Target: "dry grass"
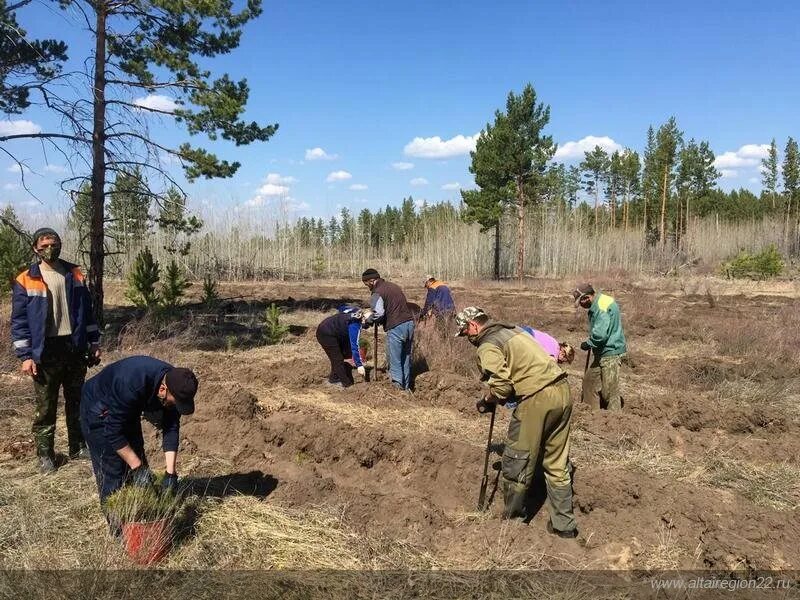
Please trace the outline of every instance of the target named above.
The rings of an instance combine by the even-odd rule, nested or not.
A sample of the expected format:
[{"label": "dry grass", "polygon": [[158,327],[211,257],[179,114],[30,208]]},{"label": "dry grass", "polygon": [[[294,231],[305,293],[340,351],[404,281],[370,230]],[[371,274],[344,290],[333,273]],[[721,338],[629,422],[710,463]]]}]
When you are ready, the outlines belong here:
[{"label": "dry grass", "polygon": [[299,510],[279,507],[253,498],[240,496],[229,498],[204,512],[196,523],[196,536],[183,548],[170,559],[169,566],[204,568],[271,569],[359,569],[365,567],[359,556],[359,541],[356,535],[347,531],[339,516],[323,509]]},{"label": "dry grass", "polygon": [[623,435],[615,444],[586,431],[575,429],[573,433],[573,447],[577,448],[575,455],[578,460],[593,460],[602,465],[645,473],[650,477],[665,477],[720,489],[731,490],[740,494],[756,505],[780,511],[796,510],[800,505],[800,468],[794,465],[783,463],[756,464],[716,452],[707,454],[698,459],[686,460],[664,452],[652,439]]},{"label": "dry grass", "polygon": [[[359,403],[332,400],[330,395],[316,390],[307,390],[300,394],[283,388],[275,387],[269,389],[269,397],[265,398],[264,390],[252,388],[253,392],[260,397],[259,404],[267,411],[278,410],[289,410],[294,406],[300,406],[308,410],[321,411],[324,418],[344,422],[357,428],[371,427],[382,428],[410,435],[417,435],[421,434],[441,437],[476,446],[483,446],[483,438],[486,434],[486,424],[482,419],[461,417],[454,411],[442,408],[413,406],[404,407],[402,401],[403,393],[387,389],[386,394],[397,395],[398,408],[382,406],[375,408]],[[496,431],[501,431],[504,426],[502,413],[498,413],[498,418],[495,425]]]},{"label": "dry grass", "polygon": [[659,530],[658,543],[652,546],[645,554],[645,558],[643,566],[646,570],[676,570],[680,565],[682,560],[686,555],[685,550],[679,546],[674,538],[672,524],[661,522]]},{"label": "dry grass", "polygon": [[728,455],[716,453],[706,456],[703,465],[705,472],[701,475],[701,480],[711,486],[732,490],[747,498],[757,505],[781,511],[793,511],[800,507],[800,470],[797,466],[784,463],[761,465],[739,460]]}]

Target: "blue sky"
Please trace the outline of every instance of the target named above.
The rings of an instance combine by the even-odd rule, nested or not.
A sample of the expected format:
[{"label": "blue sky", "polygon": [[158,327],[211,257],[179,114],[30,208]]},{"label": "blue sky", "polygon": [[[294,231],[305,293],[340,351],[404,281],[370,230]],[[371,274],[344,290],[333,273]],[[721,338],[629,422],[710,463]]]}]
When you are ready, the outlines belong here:
[{"label": "blue sky", "polygon": [[[740,1],[604,2],[371,1],[325,2],[264,0],[264,14],[247,28],[240,48],[207,64],[215,73],[247,78],[252,90],[246,117],[265,123],[279,122],[279,132],[267,143],[238,148],[226,143],[208,144],[222,156],[243,163],[235,179],[196,183],[187,187],[194,205],[224,212],[284,207],[291,215],[329,216],[345,205],[353,211],[398,203],[405,195],[433,202],[459,198],[458,188],[471,186],[468,152],[474,137],[504,103],[507,93],[533,83],[540,100],[552,106],[548,131],[561,146],[558,159],[571,163],[598,142],[610,148],[627,146],[641,151],[647,127],[675,115],[686,137],[709,140],[724,174],[721,186],[760,189],[758,165],[765,146],[775,136],[781,149],[788,135],[800,137],[800,56],[797,31],[800,2],[757,3]],[[33,211],[64,203],[55,184],[65,160],[49,151],[49,172],[39,144],[22,142],[8,147],[34,170],[27,176],[42,204],[31,200],[17,186],[20,174],[9,171],[11,160],[0,162],[0,205],[9,202]],[[36,36],[66,35],[74,56],[81,56],[89,42],[75,18],[40,2],[18,14],[21,24]],[[32,126],[51,131],[56,124],[46,113],[35,110],[14,118],[30,125],[0,121],[0,129]],[[187,137],[163,120],[153,122],[161,140],[176,145]]]}]

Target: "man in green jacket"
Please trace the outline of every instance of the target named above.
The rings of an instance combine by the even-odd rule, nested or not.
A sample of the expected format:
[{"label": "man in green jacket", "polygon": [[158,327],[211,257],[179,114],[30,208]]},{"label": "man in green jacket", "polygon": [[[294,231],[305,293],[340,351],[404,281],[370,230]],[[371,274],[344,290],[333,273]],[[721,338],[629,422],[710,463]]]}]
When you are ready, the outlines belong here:
[{"label": "man in green jacket", "polygon": [[597,294],[590,283],[582,283],[572,293],[577,305],[588,310],[589,326],[589,338],[580,344],[583,351],[591,351],[593,358],[584,375],[582,390],[582,400],[594,408],[599,408],[616,411],[622,409],[622,402],[619,389],[619,374],[622,356],[628,351],[622,326],[620,310],[614,298],[601,292]]},{"label": "man in green jacket", "polygon": [[477,347],[477,357],[483,380],[488,386],[488,391],[478,403],[479,411],[494,411],[497,403],[515,402],[501,464],[501,484],[504,496],[504,518],[528,518],[525,503],[541,451],[550,511],[548,531],[565,538],[576,538],[577,531],[572,504],[572,485],[569,458],[569,440],[572,405],[566,374],[529,334],[515,325],[491,322],[488,315],[479,307],[467,307],[456,315],[457,336],[466,335],[470,342]]}]

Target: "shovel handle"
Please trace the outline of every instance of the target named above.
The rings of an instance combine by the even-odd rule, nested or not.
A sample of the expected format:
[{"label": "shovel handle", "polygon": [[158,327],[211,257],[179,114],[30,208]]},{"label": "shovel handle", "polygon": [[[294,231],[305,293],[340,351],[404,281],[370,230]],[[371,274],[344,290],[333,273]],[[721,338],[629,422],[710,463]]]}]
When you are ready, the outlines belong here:
[{"label": "shovel handle", "polygon": [[378,327],[377,322],[374,324],[373,353],[373,377],[376,382],[378,378]]}]

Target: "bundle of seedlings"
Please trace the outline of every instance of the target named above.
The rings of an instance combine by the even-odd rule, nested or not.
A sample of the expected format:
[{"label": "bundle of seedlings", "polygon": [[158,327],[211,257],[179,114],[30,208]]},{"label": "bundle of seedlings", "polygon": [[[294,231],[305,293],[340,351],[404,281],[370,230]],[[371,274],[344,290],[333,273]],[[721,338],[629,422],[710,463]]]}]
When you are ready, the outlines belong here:
[{"label": "bundle of seedlings", "polygon": [[120,532],[127,552],[136,563],[148,565],[163,559],[171,548],[176,534],[187,520],[192,507],[180,492],[176,493],[161,487],[161,477],[157,477],[154,486],[142,487],[130,485],[125,486],[107,498],[105,504],[106,515],[112,528]]}]

